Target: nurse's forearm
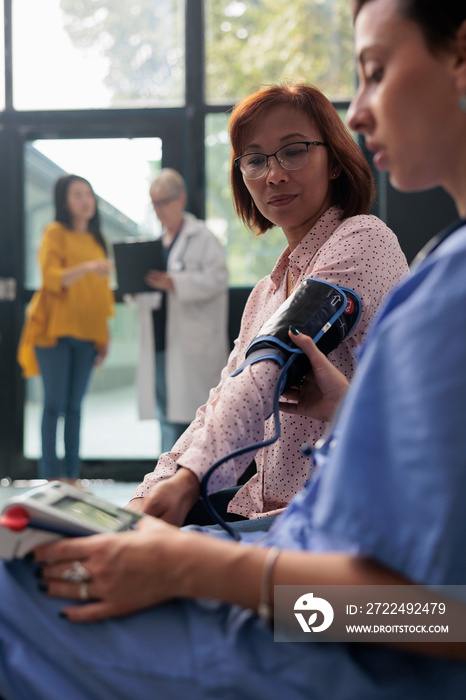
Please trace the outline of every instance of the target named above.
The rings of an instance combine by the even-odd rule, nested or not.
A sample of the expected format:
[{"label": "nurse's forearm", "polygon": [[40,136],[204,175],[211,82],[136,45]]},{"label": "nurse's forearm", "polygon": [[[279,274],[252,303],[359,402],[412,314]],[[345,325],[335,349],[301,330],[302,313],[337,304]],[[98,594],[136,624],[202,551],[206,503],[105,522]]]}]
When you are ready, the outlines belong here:
[{"label": "nurse's forearm", "polygon": [[[186,565],[183,581],[182,595],[193,598],[202,597],[213,598],[252,609],[257,611],[260,601],[263,572],[268,549],[255,546],[238,544],[213,537],[200,537],[195,534],[185,534],[193,539],[186,546]],[[270,579],[270,598],[273,603],[273,585],[387,585],[410,584],[408,580],[368,559],[339,552],[329,552],[321,553],[288,551],[282,550],[276,560]]]},{"label": "nurse's forearm", "polygon": [[[186,596],[212,598],[258,611],[263,593],[263,577],[268,548],[236,544],[206,537],[207,542],[191,541],[188,570],[184,580]],[[275,585],[339,585],[343,586],[410,585],[409,580],[368,558],[337,552],[318,553],[281,551],[273,567],[270,578],[270,589],[267,593],[273,610],[273,594]],[[437,643],[405,642],[400,641],[384,645],[416,653],[466,660],[466,644],[442,642]],[[196,551],[198,544],[204,552]],[[355,634],[354,641],[359,641]],[[426,590],[420,587],[419,592]]]}]

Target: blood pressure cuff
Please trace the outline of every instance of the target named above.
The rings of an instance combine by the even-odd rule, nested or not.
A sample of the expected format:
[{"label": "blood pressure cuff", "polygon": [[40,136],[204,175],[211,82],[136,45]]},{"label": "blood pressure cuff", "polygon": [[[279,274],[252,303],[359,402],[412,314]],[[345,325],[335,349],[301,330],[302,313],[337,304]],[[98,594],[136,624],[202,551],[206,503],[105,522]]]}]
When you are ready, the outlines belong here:
[{"label": "blood pressure cuff", "polygon": [[328,354],[344,340],[354,328],[360,316],[361,304],[359,296],[351,290],[312,278],[306,278],[262,327],[247,349],[245,360],[232,376],[236,376],[247,366],[265,359],[275,360],[282,368],[292,354],[295,358],[288,370],[282,392],[299,383],[311,368],[307,356],[294,345],[288,334],[289,326],[293,325],[296,329],[312,338],[322,352]]}]

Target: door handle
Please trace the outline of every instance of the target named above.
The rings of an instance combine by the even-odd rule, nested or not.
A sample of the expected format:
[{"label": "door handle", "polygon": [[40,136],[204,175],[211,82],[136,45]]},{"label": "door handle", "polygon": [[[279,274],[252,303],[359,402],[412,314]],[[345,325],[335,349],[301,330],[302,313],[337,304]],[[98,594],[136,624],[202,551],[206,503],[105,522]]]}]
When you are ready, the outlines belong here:
[{"label": "door handle", "polygon": [[17,287],[15,278],[7,277],[0,277],[0,301],[13,301],[16,299],[16,295]]}]

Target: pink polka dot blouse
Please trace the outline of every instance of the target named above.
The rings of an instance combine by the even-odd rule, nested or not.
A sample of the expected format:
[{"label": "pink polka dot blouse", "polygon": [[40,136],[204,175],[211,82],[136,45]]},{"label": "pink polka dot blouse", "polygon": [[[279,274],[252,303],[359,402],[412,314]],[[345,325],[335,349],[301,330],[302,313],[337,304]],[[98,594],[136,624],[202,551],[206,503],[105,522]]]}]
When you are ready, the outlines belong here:
[{"label": "pink polka dot blouse", "polygon": [[[217,459],[241,447],[259,442],[272,436],[276,430],[271,416],[273,392],[279,372],[279,366],[271,361],[263,361],[248,367],[235,377],[230,376],[243,361],[247,348],[262,326],[286,299],[286,276],[289,267],[296,284],[308,276],[353,289],[362,300],[362,314],[352,333],[328,358],[350,379],[354,373],[355,348],[361,344],[368,325],[385,295],[408,270],[407,262],[394,233],[376,216],[360,215],[342,220],[340,208],[330,207],[291,253],[289,247],[282,253],[270,275],[262,279],[251,292],[243,314],[240,332],[218,385],[211,390],[207,403],[198,409],[195,419],[170,452],[160,456],[155,470],[147,475],[132,497],[144,497],[156,483],[173,475],[179,465],[192,470],[200,479]],[[234,485],[254,457],[258,471],[238,492],[229,505],[229,511],[250,518],[257,518],[279,513],[300,489],[310,475],[310,459],[303,454],[303,445],[312,446],[324,432],[326,424],[309,418],[280,413],[281,437],[271,445],[229,460],[214,473],[209,482],[210,492]]]}]

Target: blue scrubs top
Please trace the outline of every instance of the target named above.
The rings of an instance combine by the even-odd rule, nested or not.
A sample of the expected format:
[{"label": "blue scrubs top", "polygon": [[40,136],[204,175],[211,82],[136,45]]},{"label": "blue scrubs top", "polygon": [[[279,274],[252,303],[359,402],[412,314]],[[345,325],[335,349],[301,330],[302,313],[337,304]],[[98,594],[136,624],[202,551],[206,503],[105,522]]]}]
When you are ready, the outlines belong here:
[{"label": "blue scrubs top", "polygon": [[426,584],[466,584],[466,520],[464,508],[466,489],[466,225],[453,234],[391,295],[371,329],[360,357],[358,371],[346,397],[335,428],[321,451],[317,453],[318,479],[297,497],[291,508],[271,532],[271,541],[289,547],[292,539],[299,548],[342,548],[365,553],[414,581]]},{"label": "blue scrubs top", "polygon": [[[413,580],[426,584],[466,584],[466,433],[465,424],[466,368],[466,225],[462,226],[428,257],[392,295],[379,314],[362,352],[359,370],[349,390],[331,437],[317,456],[317,474],[276,521],[264,543],[292,549],[360,552],[368,555]],[[275,700],[418,700],[466,698],[466,664],[355,643],[274,643],[272,634],[253,612],[209,601],[175,601],[122,619],[77,626],[57,617],[64,602],[41,596],[28,563],[17,561],[0,566],[0,694],[9,700],[107,700],[150,699]]]}]

